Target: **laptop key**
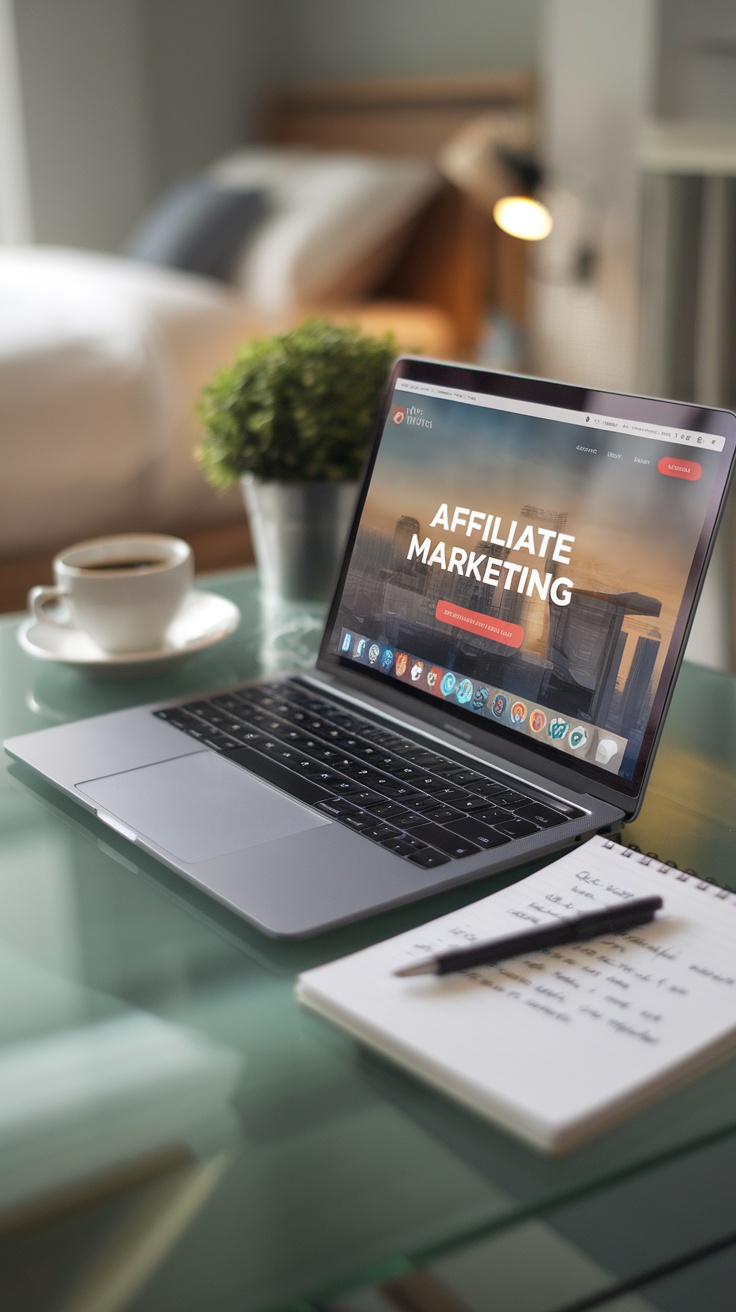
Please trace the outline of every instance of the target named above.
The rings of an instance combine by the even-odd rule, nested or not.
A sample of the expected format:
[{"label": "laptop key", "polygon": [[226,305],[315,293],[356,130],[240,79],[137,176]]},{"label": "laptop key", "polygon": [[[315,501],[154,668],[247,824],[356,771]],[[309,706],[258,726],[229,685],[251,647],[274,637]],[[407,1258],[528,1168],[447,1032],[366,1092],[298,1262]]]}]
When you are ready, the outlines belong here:
[{"label": "laptop key", "polygon": [[446,864],[450,860],[449,856],[428,846],[423,850],[408,854],[406,859],[424,869],[431,869]]},{"label": "laptop key", "polygon": [[408,785],[401,784],[400,782],[391,779],[379,778],[376,782],[375,787],[387,796],[398,801],[409,800],[416,795],[416,790]]},{"label": "laptop key", "polygon": [[403,816],[410,814],[405,807],[387,800],[383,800],[377,804],[366,804],[365,809],[369,810],[373,815],[385,820],[394,820],[400,824]]},{"label": "laptop key", "polygon": [[412,831],[414,837],[444,852],[452,858],[457,859],[471,855],[479,851],[479,846],[474,842],[437,825],[429,824]]},{"label": "laptop key", "polygon": [[455,801],[453,804],[458,810],[464,813],[478,813],[489,808],[489,804],[488,800],[472,794],[466,796],[463,800]]},{"label": "laptop key", "polygon": [[418,828],[427,824],[429,817],[425,814],[409,812],[401,821],[402,828],[408,831],[413,831]]},{"label": "laptop key", "polygon": [[457,806],[467,799],[468,795],[464,790],[448,786],[440,788],[435,788],[431,790],[431,794],[437,801]]},{"label": "laptop key", "polygon": [[489,805],[481,810],[473,811],[472,814],[475,819],[489,825],[495,826],[499,823],[513,818],[510,812],[502,808]]},{"label": "laptop key", "polygon": [[458,817],[458,812],[454,807],[443,804],[439,804],[421,812],[421,818],[436,824],[444,824]]},{"label": "laptop key", "polygon": [[401,836],[381,841],[381,845],[401,856],[408,856],[413,853],[425,850],[426,844],[411,838]]},{"label": "laptop key", "polygon": [[365,788],[360,787],[353,791],[349,795],[352,801],[357,805],[364,807],[370,807],[385,800],[381,795]]},{"label": "laptop key", "polygon": [[209,732],[205,732],[199,737],[199,741],[219,752],[222,752],[234,749],[240,746],[234,739],[225,734],[214,729]]},{"label": "laptop key", "polygon": [[341,818],[343,823],[349,827],[359,832],[373,827],[375,823],[372,817],[363,812],[358,811],[355,813],[347,814]]},{"label": "laptop key", "polygon": [[513,817],[494,825],[495,829],[511,838],[517,838],[524,837],[539,831],[539,827],[530,821]]},{"label": "laptop key", "polygon": [[315,805],[320,801],[328,799],[328,793],[323,787],[288,768],[282,763],[248,747],[240,747],[228,754],[228,761],[244,767],[258,777],[280,788],[291,796],[310,805]]},{"label": "laptop key", "polygon": [[504,844],[510,841],[510,836],[501,833],[469,816],[463,816],[453,821],[450,821],[446,827],[453,832],[478,844],[483,849],[490,849]]},{"label": "laptop key", "polygon": [[478,779],[468,786],[468,791],[490,800],[508,790],[504,786],[484,777],[483,779]]},{"label": "laptop key", "polygon": [[518,817],[529,821],[543,828],[552,827],[565,822],[568,817],[557,811],[540,803],[534,802],[514,809],[514,815]]},{"label": "laptop key", "polygon": [[530,799],[521,793],[511,789],[507,789],[493,796],[493,801],[494,805],[500,806],[511,809],[525,804]]},{"label": "laptop key", "polygon": [[375,824],[371,827],[361,830],[363,836],[378,842],[391,837],[399,837],[401,832],[394,827],[388,824]]},{"label": "laptop key", "polygon": [[338,819],[353,814],[360,814],[359,808],[352,803],[345,799],[339,798],[331,798],[317,803],[317,808],[332,817]]}]

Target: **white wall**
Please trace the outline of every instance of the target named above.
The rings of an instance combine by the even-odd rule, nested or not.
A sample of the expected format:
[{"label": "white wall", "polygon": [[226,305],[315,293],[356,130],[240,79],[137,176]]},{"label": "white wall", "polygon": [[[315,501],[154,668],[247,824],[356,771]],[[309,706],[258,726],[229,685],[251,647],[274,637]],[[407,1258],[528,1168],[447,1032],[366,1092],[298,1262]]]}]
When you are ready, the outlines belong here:
[{"label": "white wall", "polygon": [[[637,238],[639,198],[636,156],[640,123],[652,102],[657,11],[655,0],[550,0],[546,3],[541,63],[544,156],[554,184],[570,190],[579,210],[583,209],[598,255],[594,278],[586,285],[563,282],[571,263],[561,251],[557,269],[546,272],[536,291],[536,366],[542,373],[580,383],[629,391],[634,387],[638,308],[638,265]],[[539,260],[544,271],[548,252]]]},{"label": "white wall", "polygon": [[34,228],[37,240],[114,250],[123,240],[150,193],[152,163],[149,152],[147,90],[143,66],[144,33],[136,0],[15,0]]},{"label": "white wall", "polygon": [[264,90],[273,78],[275,26],[279,6],[264,0],[140,0],[146,28],[150,123],[157,186],[161,189],[209,164],[219,154],[256,136],[258,107]]},{"label": "white wall", "polygon": [[31,199],[37,241],[113,251],[121,248],[150,202],[172,182],[205,165],[215,155],[246,138],[253,122],[254,107],[269,71],[269,33],[262,20],[269,8],[267,0],[15,0]]},{"label": "white wall", "polygon": [[14,6],[12,0],[0,0],[0,242],[25,242],[32,238],[30,187],[27,165],[27,155],[19,70]]},{"label": "white wall", "polygon": [[287,80],[300,81],[362,77],[477,72],[505,69],[525,69],[536,66],[542,0],[281,0],[272,4],[272,17],[281,29],[279,74]]}]

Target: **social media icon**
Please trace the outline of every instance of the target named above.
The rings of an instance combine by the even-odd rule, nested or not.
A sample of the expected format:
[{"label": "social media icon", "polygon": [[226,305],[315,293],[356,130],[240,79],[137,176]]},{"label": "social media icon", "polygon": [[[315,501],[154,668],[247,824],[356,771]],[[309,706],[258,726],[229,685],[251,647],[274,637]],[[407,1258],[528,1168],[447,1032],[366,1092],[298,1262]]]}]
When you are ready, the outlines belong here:
[{"label": "social media icon", "polygon": [[511,719],[514,724],[518,724],[522,723],[526,720],[528,711],[527,705],[522,701],[517,701],[512,704],[510,713]]},{"label": "social media icon", "polygon": [[396,657],[396,673],[398,677],[403,677],[406,671],[408,664],[408,655],[405,653],[398,653]]},{"label": "social media icon", "polygon": [[530,714],[529,724],[532,732],[539,733],[543,731],[547,723],[547,718],[544,712],[537,708]]},{"label": "social media icon", "polygon": [[353,635],[349,632],[345,632],[341,644],[341,651],[346,654],[350,651],[353,639]]},{"label": "social media icon", "polygon": [[572,750],[579,751],[585,747],[589,740],[589,734],[587,729],[581,725],[577,725],[571,731],[569,737],[569,745]]},{"label": "social media icon", "polygon": [[394,651],[390,647],[385,649],[381,657],[381,665],[384,670],[390,670],[394,659]]},{"label": "social media icon", "polygon": [[596,762],[601,764],[608,765],[618,752],[619,748],[618,744],[613,740],[609,738],[602,738],[599,742],[596,750],[595,757]]},{"label": "social media icon", "polygon": [[500,693],[494,697],[492,705],[492,713],[497,718],[502,718],[506,710],[508,704],[508,700],[506,696]]},{"label": "social media icon", "polygon": [[417,661],[412,665],[410,677],[413,682],[418,682],[424,670],[424,663],[421,661]]},{"label": "social media icon", "polygon": [[457,679],[455,674],[451,671],[447,671],[442,678],[440,686],[442,694],[446,697],[452,694],[457,684]]},{"label": "social media icon", "polygon": [[465,704],[469,702],[473,696],[474,686],[470,679],[464,678],[458,686],[456,694],[457,700],[460,704]]},{"label": "social media icon", "polygon": [[354,654],[356,658],[361,658],[365,650],[367,643],[367,639],[363,638],[360,638],[357,643]]},{"label": "social media icon", "polygon": [[560,717],[556,717],[549,723],[548,734],[553,740],[558,742],[562,741],[566,737],[569,727],[569,722]]},{"label": "social media icon", "polygon": [[485,707],[488,701],[489,695],[489,688],[482,686],[475,689],[472,701],[473,708],[477,711],[482,711]]},{"label": "social media icon", "polygon": [[374,642],[369,648],[368,659],[371,664],[375,664],[379,658],[381,651],[380,646]]},{"label": "social media icon", "polygon": [[440,667],[433,666],[428,673],[426,679],[428,687],[432,690],[434,690],[442,676],[442,671]]}]

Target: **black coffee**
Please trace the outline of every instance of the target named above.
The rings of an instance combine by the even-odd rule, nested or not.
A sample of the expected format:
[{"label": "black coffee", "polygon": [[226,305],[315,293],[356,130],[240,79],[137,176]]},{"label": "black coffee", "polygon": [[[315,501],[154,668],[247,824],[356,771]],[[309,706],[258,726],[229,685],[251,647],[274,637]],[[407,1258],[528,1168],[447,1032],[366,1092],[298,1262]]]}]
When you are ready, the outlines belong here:
[{"label": "black coffee", "polygon": [[130,571],[162,565],[166,563],[162,558],[127,558],[118,560],[109,560],[97,563],[89,563],[78,567],[86,572],[119,571]]}]

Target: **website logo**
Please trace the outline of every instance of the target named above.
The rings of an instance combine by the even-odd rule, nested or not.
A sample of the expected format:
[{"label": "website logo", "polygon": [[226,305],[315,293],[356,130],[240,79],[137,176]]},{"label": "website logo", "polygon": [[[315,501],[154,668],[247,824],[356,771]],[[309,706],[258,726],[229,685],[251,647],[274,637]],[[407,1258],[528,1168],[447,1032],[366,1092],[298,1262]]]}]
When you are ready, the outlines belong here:
[{"label": "website logo", "polygon": [[409,425],[414,425],[430,429],[433,427],[433,421],[424,417],[423,408],[413,405],[406,408],[406,423]]},{"label": "website logo", "polygon": [[547,718],[544,712],[536,707],[531,713],[529,721],[530,729],[536,734],[541,733],[547,725]]},{"label": "website logo", "polygon": [[569,722],[559,716],[550,722],[548,730],[549,735],[555,742],[561,742],[566,737],[569,727]]},{"label": "website logo", "polygon": [[354,655],[357,660],[363,656],[367,643],[367,639],[362,637],[357,642]]},{"label": "website logo", "polygon": [[442,694],[446,697],[451,695],[455,688],[457,683],[456,675],[451,671],[447,671],[444,675],[441,681],[440,687]]},{"label": "website logo", "polygon": [[589,734],[587,729],[581,725],[577,725],[571,730],[569,738],[569,745],[572,750],[579,751],[583,749],[587,744],[589,740]]},{"label": "website logo", "polygon": [[515,701],[511,707],[510,715],[511,719],[514,724],[521,724],[526,720],[528,712],[527,705],[522,701]]},{"label": "website logo", "polygon": [[391,418],[393,423],[398,424],[396,425],[403,423],[406,415],[405,407],[395,405],[392,409]]},{"label": "website logo", "polygon": [[405,653],[398,653],[396,657],[396,675],[401,678],[406,672],[408,664],[408,655]]},{"label": "website logo", "polygon": [[389,647],[384,650],[384,651],[381,657],[381,665],[384,670],[389,671],[393,663],[394,657],[393,649]]},{"label": "website logo", "polygon": [[472,700],[472,706],[477,711],[482,711],[487,704],[490,695],[487,687],[481,686],[476,688]]},{"label": "website logo", "polygon": [[375,664],[379,658],[381,651],[380,646],[376,643],[372,643],[368,652],[368,659],[371,664]]},{"label": "website logo", "polygon": [[494,698],[491,709],[493,714],[496,718],[501,719],[506,711],[508,700],[506,696],[500,693],[498,693]]},{"label": "website logo", "polygon": [[342,639],[340,650],[344,653],[348,653],[352,647],[353,635],[346,631]]},{"label": "website logo", "polygon": [[424,662],[419,660],[412,665],[410,675],[412,682],[418,682],[424,670]]}]

